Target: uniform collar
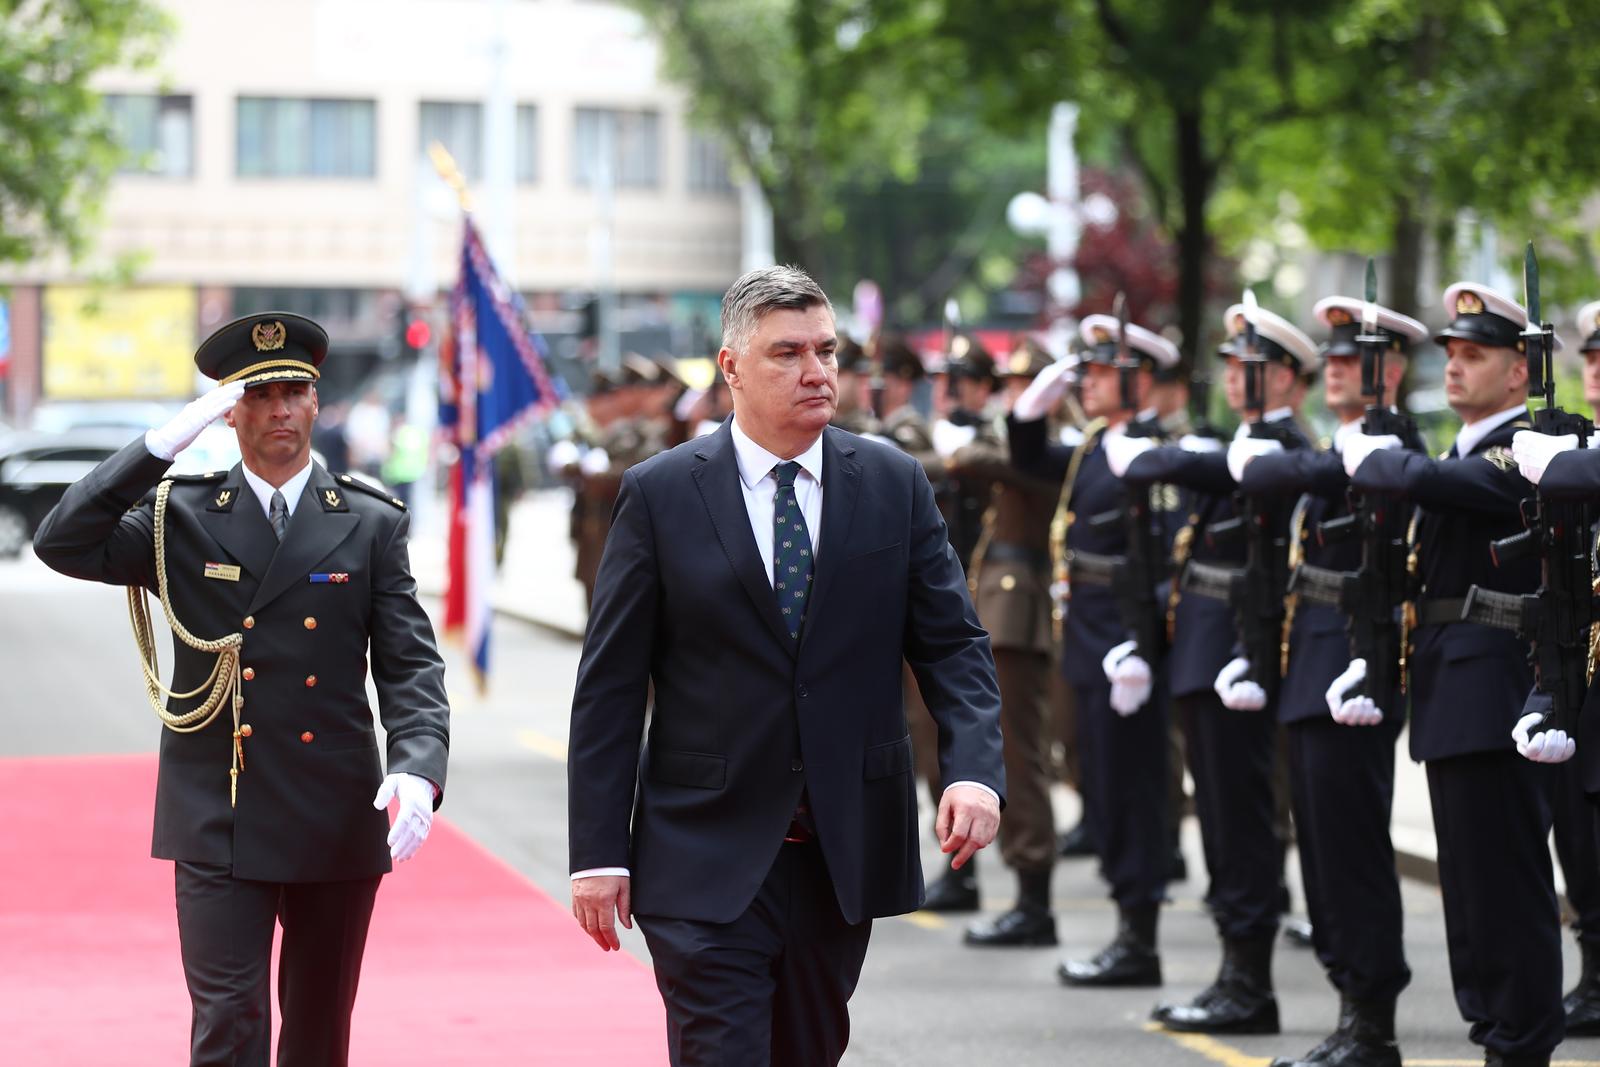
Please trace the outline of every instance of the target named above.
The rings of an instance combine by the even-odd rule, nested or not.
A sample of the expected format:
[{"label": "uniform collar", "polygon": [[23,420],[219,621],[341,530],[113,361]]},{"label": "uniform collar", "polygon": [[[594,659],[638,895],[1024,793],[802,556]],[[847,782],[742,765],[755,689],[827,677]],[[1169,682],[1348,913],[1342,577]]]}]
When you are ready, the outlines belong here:
[{"label": "uniform collar", "polygon": [[[1276,423],[1293,418],[1293,409],[1287,405],[1265,412],[1263,421],[1267,423]],[[1246,420],[1241,421],[1235,435],[1236,440],[1249,436],[1251,420]]]},{"label": "uniform collar", "polygon": [[[785,461],[752,440],[743,430],[736,416],[729,419],[740,478],[747,489],[753,489],[760,480],[770,474],[775,466]],[[823,434],[819,435],[807,450],[793,459],[818,485],[822,484],[823,451],[822,440]]]},{"label": "uniform collar", "polygon": [[312,461],[308,458],[306,465],[280,487],[274,487],[249,469],[247,465],[240,463],[244,479],[258,499],[264,512],[270,515],[270,504],[273,493],[280,490],[283,494],[286,502],[288,513],[292,516],[299,500],[311,475],[313,467]]},{"label": "uniform collar", "polygon": [[1493,431],[1510,422],[1526,411],[1526,403],[1520,402],[1513,406],[1470,424],[1464,424],[1456,439],[1457,454],[1464,457],[1471,454]]}]

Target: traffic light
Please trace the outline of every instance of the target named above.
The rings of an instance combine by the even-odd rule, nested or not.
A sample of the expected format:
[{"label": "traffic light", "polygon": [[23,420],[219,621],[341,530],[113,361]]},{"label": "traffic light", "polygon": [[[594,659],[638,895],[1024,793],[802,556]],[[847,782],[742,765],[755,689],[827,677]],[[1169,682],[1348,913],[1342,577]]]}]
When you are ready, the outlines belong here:
[{"label": "traffic light", "polygon": [[417,308],[407,308],[400,318],[400,343],[401,355],[409,360],[422,356],[432,340],[432,329],[424,310]]}]

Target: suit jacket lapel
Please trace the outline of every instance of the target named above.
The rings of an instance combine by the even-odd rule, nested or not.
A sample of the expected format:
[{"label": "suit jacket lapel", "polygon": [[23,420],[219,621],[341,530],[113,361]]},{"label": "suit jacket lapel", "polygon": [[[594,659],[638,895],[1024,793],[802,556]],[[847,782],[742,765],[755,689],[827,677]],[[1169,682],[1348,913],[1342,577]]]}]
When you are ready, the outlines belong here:
[{"label": "suit jacket lapel", "polygon": [[240,466],[236,465],[222,484],[215,489],[206,508],[198,513],[203,527],[231,558],[235,560],[259,581],[264,577],[279,546],[257,498],[244,481]]},{"label": "suit jacket lapel", "polygon": [[331,491],[342,506],[344,491],[319,464],[315,466],[286,529],[285,535],[262,578],[248,609],[251,614],[258,611],[297,582],[305,582],[312,567],[327,556],[351,534],[359,523],[359,514],[346,510],[327,510],[324,505],[324,493]]},{"label": "suit jacket lapel", "polygon": [[756,545],[742,491],[736,455],[731,436],[731,416],[719,430],[706,439],[695,454],[702,461],[693,468],[692,474],[725,554],[758,613],[785,649],[794,656],[796,649],[779,612],[776,598]]},{"label": "suit jacket lapel", "polygon": [[806,624],[802,633],[801,646],[815,628],[829,590],[846,557],[849,535],[861,486],[861,464],[854,459],[855,446],[838,441],[839,432],[830,426],[823,433],[823,494],[821,535],[813,540],[817,543],[815,582],[811,601],[806,611]]}]

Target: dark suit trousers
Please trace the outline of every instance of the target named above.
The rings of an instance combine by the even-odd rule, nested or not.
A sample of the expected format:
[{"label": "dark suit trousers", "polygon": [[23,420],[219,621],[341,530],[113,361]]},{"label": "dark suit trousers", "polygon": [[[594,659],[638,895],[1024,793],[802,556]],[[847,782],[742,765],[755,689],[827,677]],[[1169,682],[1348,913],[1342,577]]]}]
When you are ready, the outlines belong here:
[{"label": "dark suit trousers", "polygon": [[1582,760],[1574,759],[1560,766],[1554,810],[1554,839],[1557,856],[1563,870],[1567,899],[1575,914],[1573,929],[1578,940],[1592,949],[1600,949],[1600,813],[1586,795],[1583,788]]},{"label": "dark suit trousers", "polygon": [[1452,979],[1459,1011],[1470,1024],[1470,1040],[1503,1054],[1545,1054],[1563,1039],[1562,968],[1559,915],[1548,848],[1554,790],[1561,769],[1527,762],[1509,748],[1501,752],[1468,754],[1426,762],[1438,849],[1439,871]]},{"label": "dark suit trousers", "polygon": [[670,1059],[674,1067],[815,1067],[838,1064],[847,1044],[849,1032],[848,1002],[858,981],[870,935],[871,920],[853,926],[843,919],[820,849],[814,844],[785,844],[752,903],[741,917],[727,924],[640,915],[636,918],[649,946],[658,986],[666,1007]]},{"label": "dark suit trousers", "polygon": [[1074,687],[1085,816],[1113,900],[1129,908],[1159,903],[1165,899],[1171,844],[1167,798],[1168,720],[1164,678],[1157,676],[1149,702],[1130,716],[1120,716],[1110,705],[1110,685],[1105,683]]},{"label": "dark suit trousers", "polygon": [[1214,693],[1207,691],[1175,697],[1186,730],[1190,765],[1195,781],[1195,798],[1210,879],[1207,901],[1221,937],[1232,941],[1274,936],[1282,908],[1282,845],[1275,828],[1275,806],[1272,781],[1277,746],[1278,724],[1270,706],[1262,711],[1236,711],[1224,707]]},{"label": "dark suit trousers", "polygon": [[1392,715],[1376,727],[1346,727],[1325,716],[1290,723],[1286,727],[1293,807],[1304,887],[1317,955],[1335,988],[1348,997],[1365,1000],[1394,999],[1409,983],[1411,975],[1403,953],[1401,897],[1390,831],[1397,740],[1404,718]]},{"label": "dark suit trousers", "polygon": [[269,991],[271,952],[275,923],[281,922],[284,931],[279,961],[278,995],[282,1019],[277,1062],[284,1067],[343,1067],[348,1061],[350,1026],[364,948],[380,878],[335,882],[277,884],[236,879],[225,864],[175,863],[176,906],[182,959],[192,1004],[191,1067],[266,1067],[269,1061],[271,1012]]}]

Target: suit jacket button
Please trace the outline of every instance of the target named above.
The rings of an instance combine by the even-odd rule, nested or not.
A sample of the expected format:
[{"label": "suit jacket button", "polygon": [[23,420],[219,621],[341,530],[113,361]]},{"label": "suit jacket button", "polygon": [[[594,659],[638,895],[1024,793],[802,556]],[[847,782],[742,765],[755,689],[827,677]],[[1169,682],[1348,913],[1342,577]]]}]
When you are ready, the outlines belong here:
[{"label": "suit jacket button", "polygon": [[802,760],[798,759],[794,759],[791,763],[791,771],[798,773],[804,771],[804,765]]},{"label": "suit jacket button", "polygon": [[305,617],[303,625],[308,630],[314,630],[317,626],[317,620],[313,617]]},{"label": "suit jacket button", "polygon": [[251,667],[245,667],[241,672],[242,678],[247,681],[252,680],[255,676],[255,670]]},{"label": "suit jacket button", "polygon": [[253,615],[251,616],[246,616],[243,620],[242,624],[245,629],[253,629],[255,622]]},{"label": "suit jacket button", "polygon": [[314,687],[317,683],[317,678],[314,674],[306,677],[305,684],[308,687]]},{"label": "suit jacket button", "polygon": [[300,734],[300,740],[304,743],[311,743],[314,739],[314,733],[307,731]]},{"label": "suit jacket button", "polygon": [[807,686],[801,685],[798,689],[798,697],[805,698],[809,696],[809,692]]},{"label": "suit jacket button", "polygon": [[1010,591],[1014,589],[1016,585],[1016,578],[1012,575],[1008,574],[1003,576],[1000,581],[1000,588],[1004,591]]}]

